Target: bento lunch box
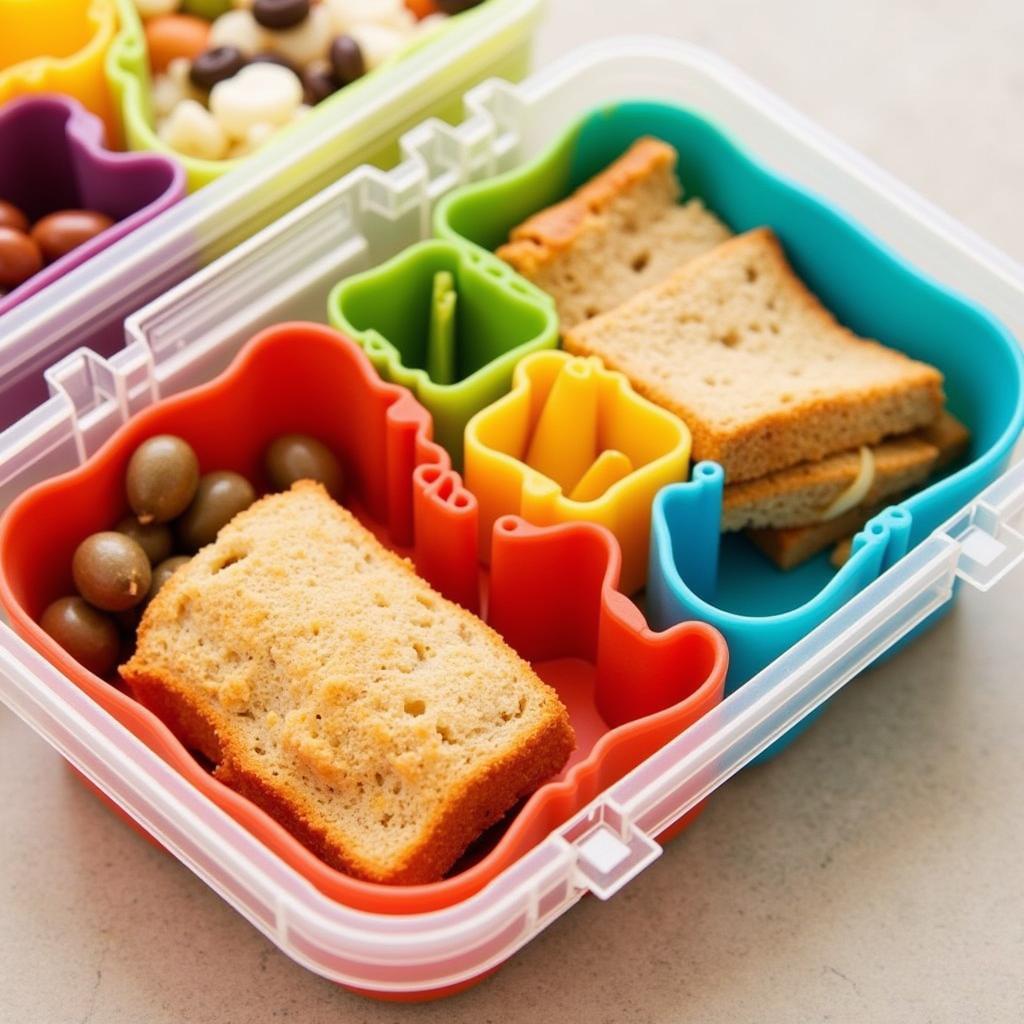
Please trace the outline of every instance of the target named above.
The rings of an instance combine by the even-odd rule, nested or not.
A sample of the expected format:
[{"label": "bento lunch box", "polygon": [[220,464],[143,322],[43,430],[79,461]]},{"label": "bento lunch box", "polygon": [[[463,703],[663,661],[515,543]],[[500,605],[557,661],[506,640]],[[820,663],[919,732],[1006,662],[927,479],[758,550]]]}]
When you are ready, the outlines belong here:
[{"label": "bento lunch box", "polygon": [[[3,315],[0,331],[0,430],[10,426],[49,396],[43,371],[80,345],[106,356],[123,347],[125,317],[363,162],[392,166],[399,157],[398,135],[431,114],[457,120],[462,116],[462,93],[491,74],[519,78],[528,70],[533,32],[539,20],[542,0],[488,0],[420,41],[409,52],[338,94],[329,104],[328,118],[312,115],[290,129],[284,146],[269,145],[234,169],[225,184],[224,175],[49,286],[45,298],[35,295]],[[128,31],[109,48],[110,60],[141,64],[145,58],[140,38]],[[24,11],[37,6],[24,0],[0,0]],[[130,9],[127,18],[135,18],[132,0],[116,0]],[[81,0],[52,0],[56,3],[85,3]]]},{"label": "bento lunch box", "polygon": [[[27,642],[0,626],[0,696],[54,744],[84,776],[301,964],[354,989],[399,999],[451,992],[484,976],[588,892],[606,900],[657,858],[663,841],[721,784],[818,708],[836,690],[947,606],[959,581],[985,591],[1024,559],[1024,465],[1002,470],[1020,423],[1020,359],[1006,331],[973,304],[990,309],[1014,330],[1024,329],[1024,275],[1010,262],[852,156],[726,65],[693,48],[651,40],[616,41],[581,51],[517,86],[494,80],[468,94],[463,124],[426,123],[402,139],[404,161],[387,173],[362,166],[127,319],[125,346],[107,358],[84,350],[46,372],[54,395],[0,437],[0,480],[6,501],[64,472],[18,500],[4,521],[4,588]],[[227,794],[216,793],[122,695],[74,670],[34,632],[31,614],[61,582],[71,545],[85,532],[119,514],[118,480],[128,449],[156,426],[194,431],[201,458],[257,473],[254,452],[284,421],[266,422],[250,441],[214,418],[203,431],[187,411],[241,384],[247,366],[288,337],[297,359],[273,365],[265,396],[280,384],[283,408],[310,430],[328,430],[323,397],[334,374],[320,365],[296,388],[304,345],[325,345],[370,377],[369,392],[392,399],[407,417],[404,469],[377,490],[375,519],[398,538],[411,536],[420,572],[470,603],[477,555],[477,498],[450,466],[450,455],[422,429],[429,417],[406,390],[374,380],[371,362],[387,373],[415,362],[379,323],[362,322],[358,347],[322,328],[286,323],[296,318],[328,320],[328,300],[338,283],[377,269],[428,238],[437,202],[457,189],[536,165],[565,132],[597,107],[611,117],[636,97],[682,109],[777,175],[816,193],[802,213],[825,237],[842,239],[832,256],[877,269],[879,281],[954,319],[993,354],[1007,378],[1005,397],[979,408],[984,371],[949,385],[951,401],[976,433],[971,465],[921,493],[921,507],[891,509],[881,564],[832,611],[719,703],[713,679],[726,668],[704,641],[718,635],[699,621],[679,622],[664,634],[648,631],[637,607],[616,588],[618,551],[600,525],[533,525],[516,516],[497,516],[492,540],[490,621],[534,660],[569,657],[599,678],[603,651],[624,653],[617,666],[637,683],[633,691],[596,686],[590,708],[599,715],[608,745],[627,717],[672,713],[673,700],[707,697],[700,716],[623,759],[575,804],[550,818],[478,885],[421,908],[371,906],[325,886]],[[660,490],[651,524],[657,536],[660,501],[673,562],[698,591],[712,574],[682,565],[672,532],[683,488],[696,488],[698,512],[715,508],[715,467],[698,463],[691,477]],[[45,543],[30,510],[75,505]],[[23,534],[41,573],[20,566],[16,534]],[[516,366],[557,356],[540,345]],[[516,824],[473,866],[479,868],[514,834]],[[811,281],[831,303],[827,268]],[[615,701],[632,693],[648,703],[631,709]],[[392,345],[371,353],[371,331]],[[651,557],[648,573],[664,572],[663,557]],[[860,553],[882,545],[862,534]],[[551,574],[539,590],[531,582],[541,570]],[[925,505],[933,489],[948,505]],[[813,247],[796,264],[805,275]],[[864,308],[855,317],[893,315]],[[783,240],[800,248],[799,231]]]}]

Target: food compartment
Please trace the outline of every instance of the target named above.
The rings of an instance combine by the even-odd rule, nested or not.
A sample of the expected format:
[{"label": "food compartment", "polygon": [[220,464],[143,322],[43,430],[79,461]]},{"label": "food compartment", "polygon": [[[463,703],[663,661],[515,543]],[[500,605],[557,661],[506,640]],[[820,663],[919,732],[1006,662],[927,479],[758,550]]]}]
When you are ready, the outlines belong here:
[{"label": "food compartment", "polygon": [[[735,689],[794,644],[905,555],[909,546],[912,517],[902,506],[891,506],[872,518],[856,535],[851,556],[839,572],[833,569],[825,555],[816,559],[822,575],[820,586],[806,601],[791,608],[770,604],[772,587],[781,592],[793,571],[784,573],[762,557],[741,537],[721,537],[720,528],[724,476],[718,463],[702,462],[695,465],[691,480],[661,489],[652,506],[651,564],[646,607],[652,621],[662,624],[696,619],[713,622],[728,635],[735,650],[730,663],[729,686]],[[761,590],[769,589],[769,596],[762,599]]]},{"label": "food compartment", "polygon": [[[470,9],[446,14],[441,4],[405,4],[403,0],[372,4],[348,4],[343,0],[320,0],[269,11],[264,25],[254,14],[252,3],[232,4],[223,0],[199,0],[169,5],[167,10],[141,16],[133,0],[118,0],[127,7],[107,64],[109,83],[130,149],[163,153],[182,161],[191,191],[209,184],[233,169],[293,124],[310,118],[325,131],[356,104],[371,102],[378,71],[386,72],[425,47],[442,42],[455,23],[466,32],[486,32],[489,22],[503,17],[491,7],[510,6],[510,0],[480,0]],[[515,78],[525,70],[520,54],[495,70]],[[335,55],[330,46],[340,35],[346,37],[347,47]],[[214,102],[213,89],[229,79],[231,83]],[[266,103],[256,112],[253,96]]]},{"label": "food compartment", "polygon": [[691,618],[712,623],[727,636],[731,653],[729,690],[745,682],[891,566],[992,481],[1004,466],[1024,421],[1021,354],[1009,332],[983,310],[925,277],[837,209],[759,163],[713,124],[692,110],[664,102],[622,101],[595,110],[560,134],[539,157],[503,174],[467,185],[440,199],[434,223],[440,237],[461,238],[491,252],[507,240],[511,229],[539,210],[561,200],[620,156],[639,138],[651,135],[672,145],[678,153],[677,172],[685,200],[696,196],[737,234],[767,224],[776,231],[796,272],[841,322],[857,333],[936,366],[944,375],[948,410],[971,430],[968,456],[904,499],[882,510],[856,534],[852,557],[838,570],[825,552],[790,571],[780,571],[741,534],[718,534],[723,479],[717,464],[697,464],[692,480],[664,489],[654,505],[647,599],[652,620],[660,627]]},{"label": "food compartment", "polygon": [[728,654],[720,635],[701,623],[683,623],[662,633],[651,633],[638,609],[618,591],[619,548],[606,531],[584,524],[540,528],[508,516],[497,523],[485,616],[563,697],[577,730],[578,748],[563,774],[537,791],[502,829],[491,830],[449,878],[431,885],[390,887],[354,880],[321,862],[264,813],[210,776],[159,721],[116,686],[85,671],[37,625],[47,603],[72,591],[71,555],[84,536],[111,527],[127,510],[123,484],[128,457],[144,439],[164,432],[182,437],[194,447],[202,470],[234,470],[265,490],[261,458],[270,440],[295,431],[315,436],[328,445],[344,465],[345,503],[389,545],[412,557],[421,574],[445,594],[471,605],[480,603],[476,501],[450,467],[448,456],[430,437],[430,417],[405,389],[380,381],[360,348],[327,327],[288,323],[252,339],[226,373],[212,382],[140,411],[80,468],[31,489],[11,506],[0,525],[0,595],[16,629],[82,689],[320,889],[348,905],[388,912],[416,912],[454,903],[481,888],[595,796],[714,706],[721,698]]},{"label": "food compartment", "polygon": [[99,119],[85,110],[77,101],[58,95],[25,96],[0,107],[0,151],[5,155],[0,167],[0,199],[15,204],[32,223],[55,211],[74,209],[94,211],[112,219],[115,223],[52,262],[0,297],[0,316],[161,213],[184,195],[184,174],[175,161],[158,155],[114,153],[103,147],[103,129]]},{"label": "food compartment", "polygon": [[104,126],[107,144],[116,145],[122,137],[105,73],[105,58],[118,32],[123,13],[132,9],[131,0],[0,0],[0,103],[26,93],[60,93],[74,98],[100,118]]},{"label": "food compartment", "polygon": [[378,371],[386,379],[409,388],[432,415],[436,440],[446,449],[457,467],[462,467],[464,426],[475,413],[507,392],[515,365],[527,354],[557,345],[557,319],[544,297],[500,262],[459,243],[429,240],[411,246],[378,267],[339,282],[328,299],[328,321],[361,345]]}]

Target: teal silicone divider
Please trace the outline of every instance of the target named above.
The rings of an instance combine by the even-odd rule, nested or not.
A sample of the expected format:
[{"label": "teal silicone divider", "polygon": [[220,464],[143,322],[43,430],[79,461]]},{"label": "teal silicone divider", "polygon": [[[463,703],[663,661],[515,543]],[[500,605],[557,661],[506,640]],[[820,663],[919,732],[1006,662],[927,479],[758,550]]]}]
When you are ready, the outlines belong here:
[{"label": "teal silicone divider", "polygon": [[[432,414],[436,439],[447,449],[457,467],[462,468],[464,429],[471,416],[509,391],[514,367],[528,353],[557,347],[558,323],[551,300],[493,256],[459,241],[429,240],[414,245],[378,267],[342,281],[332,290],[328,302],[329,323],[359,343],[384,378],[409,388]],[[438,342],[447,337],[447,329],[437,330],[444,312],[436,307],[435,280],[438,274],[450,273],[455,294],[452,353],[431,352],[430,336]],[[427,367],[448,362],[452,362],[452,382],[438,382],[429,375]]]},{"label": "teal silicone divider", "polygon": [[857,537],[852,558],[837,572],[824,553],[788,573],[779,570],[740,535],[717,536],[721,481],[718,466],[699,463],[690,482],[665,488],[654,502],[647,604],[653,624],[661,628],[690,618],[712,623],[725,634],[731,651],[727,689],[735,689],[825,619],[982,490],[1001,471],[1024,424],[1024,360],[1010,333],[978,306],[927,278],[830,204],[766,168],[698,113],[661,102],[637,100],[600,108],[573,125],[533,162],[491,179],[462,187],[442,199],[435,210],[435,234],[491,250],[507,239],[509,230],[539,209],[560,200],[622,154],[639,137],[650,134],[671,143],[679,154],[678,173],[685,197],[698,196],[737,233],[768,224],[780,238],[795,269],[840,320],[856,331],[937,366],[945,374],[948,407],[972,432],[971,454],[958,468],[875,517]]}]

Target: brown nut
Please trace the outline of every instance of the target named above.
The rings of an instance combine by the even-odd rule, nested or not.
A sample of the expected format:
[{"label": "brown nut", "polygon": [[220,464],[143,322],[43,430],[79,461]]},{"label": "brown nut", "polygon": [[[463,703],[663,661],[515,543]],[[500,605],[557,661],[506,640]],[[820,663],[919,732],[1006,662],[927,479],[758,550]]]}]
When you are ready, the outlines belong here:
[{"label": "brown nut", "polygon": [[30,236],[13,228],[0,226],[0,288],[13,288],[19,286],[43,268],[43,256],[38,246]]},{"label": "brown nut", "polygon": [[113,219],[100,212],[88,210],[64,210],[50,214],[36,222],[30,233],[48,263],[52,263],[93,238],[113,225]]},{"label": "brown nut", "polygon": [[195,495],[199,479],[199,463],[194,451],[184,440],[173,435],[157,435],[142,443],[131,456],[126,473],[126,488],[129,505],[143,524],[152,522],[163,523],[181,514],[189,505]]},{"label": "brown nut", "polygon": [[177,524],[177,534],[180,547],[186,551],[193,552],[214,541],[220,529],[255,500],[255,492],[249,481],[239,474],[231,471],[217,471],[205,475],[201,478],[193,500]]},{"label": "brown nut", "polygon": [[40,620],[40,626],[72,657],[90,671],[101,677],[108,676],[116,664],[120,650],[120,637],[117,628],[110,617],[97,610],[80,596],[59,598],[46,608]]},{"label": "brown nut", "polygon": [[135,516],[127,516],[116,524],[115,530],[135,540],[146,554],[150,564],[154,566],[170,557],[173,546],[173,534],[167,525],[154,523],[142,524]]},{"label": "brown nut", "polygon": [[130,608],[144,600],[150,587],[151,571],[149,560],[139,544],[124,534],[113,531],[103,531],[86,538],[76,549],[72,561],[72,575],[79,593],[92,605],[106,611],[121,611]]},{"label": "brown nut", "polygon": [[337,499],[341,495],[343,484],[343,474],[339,461],[323,443],[311,436],[299,434],[288,434],[280,437],[271,443],[264,456],[264,465],[268,480],[275,491],[288,490],[297,480],[308,479],[322,483],[331,495]]}]

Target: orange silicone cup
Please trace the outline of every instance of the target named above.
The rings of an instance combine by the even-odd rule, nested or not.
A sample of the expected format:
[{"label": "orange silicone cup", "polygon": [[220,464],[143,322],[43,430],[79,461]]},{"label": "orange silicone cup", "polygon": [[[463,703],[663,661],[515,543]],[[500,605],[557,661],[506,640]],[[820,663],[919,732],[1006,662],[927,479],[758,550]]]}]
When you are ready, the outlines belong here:
[{"label": "orange silicone cup", "polygon": [[72,472],[33,487],[12,504],[0,523],[0,598],[17,632],[204,793],[326,894],[350,906],[377,912],[418,913],[453,904],[476,892],[565,820],[721,700],[728,659],[722,635],[702,623],[683,623],[657,635],[649,630],[637,608],[617,590],[620,556],[613,538],[605,529],[584,523],[538,528],[510,515],[496,523],[490,583],[490,621],[562,695],[572,715],[580,746],[560,778],[541,787],[516,813],[493,846],[443,881],[428,885],[391,887],[352,879],[319,860],[263,811],[206,772],[159,719],[112,684],[87,672],[42,631],[36,620],[48,602],[71,591],[70,564],[73,549],[88,533],[108,527],[126,512],[123,484],[126,463],[139,442],[159,432],[181,435],[195,447],[203,471],[233,468],[263,488],[262,454],[271,439],[291,430],[313,434],[332,447],[345,465],[346,503],[387,543],[413,558],[420,572],[447,596],[477,608],[481,581],[477,556],[477,503],[450,467],[447,453],[431,440],[431,417],[404,388],[382,382],[359,347],[328,327],[287,323],[264,331],[245,346],[228,370],[208,384],[157,403],[131,419],[91,458]]}]

